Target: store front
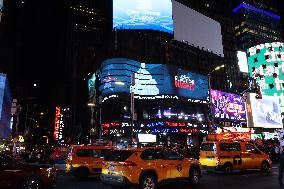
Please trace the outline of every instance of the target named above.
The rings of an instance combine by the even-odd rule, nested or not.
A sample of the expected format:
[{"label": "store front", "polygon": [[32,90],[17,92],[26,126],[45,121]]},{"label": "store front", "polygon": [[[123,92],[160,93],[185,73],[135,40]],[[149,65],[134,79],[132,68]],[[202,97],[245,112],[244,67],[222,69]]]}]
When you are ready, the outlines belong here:
[{"label": "store front", "polygon": [[[101,105],[101,125],[103,138],[111,138],[114,142],[134,138],[138,142],[138,133],[153,134],[157,136],[157,142],[161,141],[167,144],[179,142],[181,141],[186,144],[193,145],[199,145],[201,138],[208,133],[208,78],[205,76],[176,68],[167,66],[162,64],[147,64],[123,58],[117,58],[113,59],[109,59],[102,63],[101,69],[97,71],[96,76],[100,81],[99,92],[102,96]],[[133,102],[131,105],[131,92],[134,94]],[[134,104],[134,112],[133,117],[131,109]],[[130,80],[134,72],[135,76]]]}]

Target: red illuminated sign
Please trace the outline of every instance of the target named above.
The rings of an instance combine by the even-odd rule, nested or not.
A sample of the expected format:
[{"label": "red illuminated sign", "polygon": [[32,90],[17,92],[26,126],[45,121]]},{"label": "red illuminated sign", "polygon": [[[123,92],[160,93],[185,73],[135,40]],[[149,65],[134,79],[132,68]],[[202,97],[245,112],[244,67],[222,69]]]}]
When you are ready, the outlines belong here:
[{"label": "red illuminated sign", "polygon": [[200,131],[196,128],[191,128],[193,129],[180,129],[180,132],[183,133],[197,133]]},{"label": "red illuminated sign", "polygon": [[60,107],[56,107],[55,117],[54,130],[54,139],[57,140],[58,140],[58,137],[60,125],[60,118],[61,112]]},{"label": "red illuminated sign", "polygon": [[186,123],[180,122],[165,122],[166,127],[167,126],[174,127],[182,127],[186,126]]},{"label": "red illuminated sign", "polygon": [[188,89],[190,90],[194,90],[195,88],[195,84],[194,80],[191,80],[188,76],[184,75],[180,76],[175,76],[175,87],[180,88]]},{"label": "red illuminated sign", "polygon": [[116,127],[120,126],[120,124],[115,122],[110,122],[112,123],[107,123],[101,124],[103,128]]}]

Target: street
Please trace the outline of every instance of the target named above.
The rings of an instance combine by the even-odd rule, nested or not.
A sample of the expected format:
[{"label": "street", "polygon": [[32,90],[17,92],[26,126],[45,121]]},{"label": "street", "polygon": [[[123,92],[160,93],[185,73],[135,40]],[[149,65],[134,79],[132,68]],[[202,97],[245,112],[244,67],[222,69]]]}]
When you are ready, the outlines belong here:
[{"label": "street", "polygon": [[[209,173],[204,172],[200,185],[191,187],[190,185],[186,184],[175,184],[159,186],[158,189],[173,189],[171,188],[180,189],[186,189],[190,188],[197,189],[253,189],[276,189],[280,188],[278,184],[277,178],[278,172],[277,166],[273,166],[271,173],[267,174],[252,170],[252,171],[235,172],[231,175],[225,175],[222,173],[215,172]],[[72,177],[67,176],[63,175],[57,175],[57,185],[56,189],[92,189],[90,188],[99,189],[110,189],[110,187],[102,185],[98,177],[91,177],[86,180],[82,181],[77,180]]]}]

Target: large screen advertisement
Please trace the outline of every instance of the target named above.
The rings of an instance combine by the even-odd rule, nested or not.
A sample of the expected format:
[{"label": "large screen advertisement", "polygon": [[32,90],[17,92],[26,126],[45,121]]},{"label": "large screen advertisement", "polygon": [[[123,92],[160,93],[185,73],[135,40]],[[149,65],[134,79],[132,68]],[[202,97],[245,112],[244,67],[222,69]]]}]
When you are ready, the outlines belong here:
[{"label": "large screen advertisement", "polygon": [[[208,97],[208,80],[207,76],[202,75],[194,73],[160,64],[147,64],[124,58],[116,58],[112,59],[109,59],[103,62],[100,70],[98,74],[101,84],[99,88],[103,95],[119,93],[130,93],[132,90],[136,96],[146,96],[169,95],[174,95],[191,99],[203,100],[206,101]],[[131,87],[131,77],[132,73],[135,73],[135,85]]]},{"label": "large screen advertisement", "polygon": [[172,7],[172,0],[113,0],[113,28],[120,29],[149,29],[162,31],[170,33],[173,33]]},{"label": "large screen advertisement", "polygon": [[238,63],[240,71],[244,73],[248,73],[248,66],[247,57],[246,53],[242,51],[238,51],[237,54],[238,59]]},{"label": "large screen advertisement", "polygon": [[280,42],[276,42],[272,43],[268,43],[262,44],[249,48],[247,52],[248,54],[249,73],[252,78],[256,79],[257,84],[260,86],[263,95],[274,96],[279,96],[284,94],[284,67],[283,63],[284,59],[284,44]]},{"label": "large screen advertisement", "polygon": [[264,95],[263,94],[262,99],[257,99],[255,98],[256,94],[255,93],[250,93],[249,98],[249,100],[247,106],[247,110],[248,126],[251,127],[273,128],[283,128],[281,113],[280,109],[279,98],[277,97],[268,96]]},{"label": "large screen advertisement", "polygon": [[223,51],[222,38],[221,27],[220,23],[192,9],[178,2],[173,0],[173,9],[174,31],[174,39],[183,42],[188,43],[189,45],[193,44],[195,46],[203,49],[206,51],[212,52],[218,55],[224,56]]},{"label": "large screen advertisement", "polygon": [[223,92],[215,90],[211,90],[211,101],[212,99],[214,117],[217,118],[224,119],[241,122],[245,122],[246,120],[246,113],[245,104],[242,100],[241,96],[235,94]]}]

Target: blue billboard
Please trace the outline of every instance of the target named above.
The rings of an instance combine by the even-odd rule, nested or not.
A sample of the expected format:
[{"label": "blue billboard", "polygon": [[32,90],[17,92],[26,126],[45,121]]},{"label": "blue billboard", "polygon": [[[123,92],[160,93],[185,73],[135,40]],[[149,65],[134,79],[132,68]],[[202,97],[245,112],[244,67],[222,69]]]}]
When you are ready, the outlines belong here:
[{"label": "blue billboard", "polygon": [[[100,84],[99,89],[103,95],[113,94],[118,93],[130,93],[132,90],[136,96],[150,96],[167,95],[171,95],[188,98],[189,99],[203,100],[206,101],[208,97],[208,80],[207,76],[202,75],[194,73],[174,67],[170,67],[162,64],[147,64],[124,58],[114,58],[106,60],[102,63],[101,68],[97,73],[100,80],[101,86]],[[135,73],[135,85],[131,87],[131,77],[132,73]]]},{"label": "blue billboard", "polygon": [[172,5],[171,0],[113,0],[113,28],[120,29],[149,29],[162,31],[170,33],[173,33]]}]

